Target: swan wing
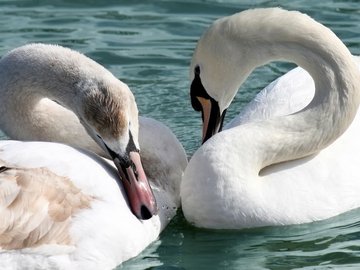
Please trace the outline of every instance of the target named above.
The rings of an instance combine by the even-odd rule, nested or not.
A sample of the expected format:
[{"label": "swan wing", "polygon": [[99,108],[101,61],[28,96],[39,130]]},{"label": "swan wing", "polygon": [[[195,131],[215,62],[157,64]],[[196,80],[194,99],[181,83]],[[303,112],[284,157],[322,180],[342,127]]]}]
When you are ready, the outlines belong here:
[{"label": "swan wing", "polygon": [[2,218],[0,222],[0,247],[5,250],[29,248],[44,245],[54,244],[59,245],[74,245],[69,232],[72,218],[82,209],[90,208],[91,197],[81,192],[68,178],[60,176],[45,168],[18,168],[9,166],[1,161],[0,166],[0,214]]},{"label": "swan wing", "polygon": [[248,122],[263,120],[276,116],[287,115],[298,111],[304,108],[311,100],[313,98],[315,89],[314,82],[310,75],[304,69],[297,67],[275,80],[258,93],[252,101],[246,105],[242,111],[230,122],[226,125],[224,129],[228,129]]}]

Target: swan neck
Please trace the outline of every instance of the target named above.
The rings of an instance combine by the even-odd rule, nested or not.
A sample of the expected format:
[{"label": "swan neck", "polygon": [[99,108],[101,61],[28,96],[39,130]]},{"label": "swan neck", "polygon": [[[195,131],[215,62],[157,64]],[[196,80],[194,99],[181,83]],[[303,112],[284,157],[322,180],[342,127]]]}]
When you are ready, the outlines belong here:
[{"label": "swan neck", "polygon": [[98,90],[98,86],[104,81],[119,83],[108,71],[93,61],[76,52],[57,46],[38,44],[30,44],[16,49],[3,56],[0,62],[0,76],[1,80],[0,91],[1,96],[0,103],[0,127],[4,133],[12,139],[29,140],[53,141],[70,144],[77,147],[85,148],[97,153],[103,153],[102,149],[90,138],[84,128],[79,122],[83,115],[83,109],[88,95]]},{"label": "swan neck", "polygon": [[[276,60],[284,60],[295,63],[305,69],[312,77],[315,83],[315,94],[313,99],[307,107],[294,114],[267,120],[253,125],[257,131],[259,141],[254,143],[264,151],[259,155],[264,158],[258,162],[261,168],[276,163],[310,155],[319,151],[333,142],[348,128],[355,116],[360,101],[359,72],[351,54],[344,44],[340,41],[332,31],[303,14],[296,12],[289,12],[277,9],[274,13],[275,19],[270,13],[268,20],[251,17],[241,17],[248,20],[245,24],[250,27],[234,33],[231,42],[236,42],[242,48],[247,45],[247,53],[239,64],[249,63],[245,70],[251,71],[255,68]],[[237,19],[233,18],[229,26]],[[250,136],[252,141],[255,136]],[[279,12],[283,12],[280,17]]]}]

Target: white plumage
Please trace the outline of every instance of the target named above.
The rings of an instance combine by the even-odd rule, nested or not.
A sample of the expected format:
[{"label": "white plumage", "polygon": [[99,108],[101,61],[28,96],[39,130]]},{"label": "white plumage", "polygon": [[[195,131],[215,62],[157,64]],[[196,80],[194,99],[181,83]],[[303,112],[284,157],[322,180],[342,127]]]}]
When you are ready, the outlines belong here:
[{"label": "white plumage", "polygon": [[292,70],[264,89],[225,129],[208,140],[193,156],[186,169],[181,187],[182,206],[186,218],[195,225],[201,227],[236,229],[247,227],[304,223],[328,218],[360,206],[360,174],[357,169],[360,159],[360,120],[356,113],[360,99],[359,72],[355,59],[337,37],[330,30],[301,13],[272,8],[245,11],[216,21],[200,39],[192,60],[191,73],[198,65],[202,84],[209,95],[218,102],[221,112],[228,107],[238,88],[254,68],[274,60],[288,60],[304,67]]}]

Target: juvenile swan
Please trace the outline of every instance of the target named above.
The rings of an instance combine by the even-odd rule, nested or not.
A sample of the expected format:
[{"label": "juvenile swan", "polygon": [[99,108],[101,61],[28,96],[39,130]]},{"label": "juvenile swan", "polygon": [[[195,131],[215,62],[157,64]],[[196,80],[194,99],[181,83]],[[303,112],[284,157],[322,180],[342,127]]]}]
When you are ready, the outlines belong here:
[{"label": "juvenile swan", "polygon": [[[36,44],[21,47],[11,51],[1,59],[0,64],[0,127],[9,137],[20,140],[28,140],[50,138],[54,141],[61,141],[62,133],[71,132],[67,122],[56,115],[52,115],[52,106],[54,101],[76,114],[80,122],[89,134],[97,143],[113,160],[118,169],[126,191],[132,211],[138,218],[147,219],[156,213],[156,203],[142,167],[139,154],[138,133],[138,111],[133,95],[127,86],[116,78],[107,70],[92,60],[77,52],[58,46]],[[40,104],[46,102],[49,110],[44,109]],[[59,126],[65,128],[58,133]],[[49,105],[49,99],[53,102]],[[53,111],[57,112],[56,107]],[[15,115],[14,110],[18,111]]]},{"label": "juvenile swan", "polygon": [[[153,119],[140,118],[140,133],[136,105],[133,96],[127,86],[114,77],[100,65],[78,53],[58,46],[35,44],[21,47],[10,52],[0,62],[0,128],[13,139],[57,141],[90,150],[104,156],[113,157],[122,177],[122,182],[112,163],[84,150],[78,150],[62,144],[43,142],[0,141],[0,216],[0,268],[65,269],[112,269],[122,262],[140,253],[146,246],[157,238],[160,232],[175,214],[180,203],[179,192],[182,173],[187,163],[184,149],[169,129]],[[145,198],[130,198],[144,193],[148,211],[136,204]],[[137,188],[128,180],[138,182],[140,194],[136,194]],[[145,172],[151,183],[152,192],[146,181]],[[138,152],[141,145],[142,170]],[[147,220],[139,220],[133,213],[139,217]],[[155,204],[156,197],[158,211]]]},{"label": "juvenile swan", "polygon": [[[195,110],[201,111],[203,119],[203,144],[194,155],[185,171],[181,187],[181,196],[184,215],[188,221],[199,227],[235,229],[246,227],[303,223],[328,218],[360,206],[360,174],[358,169],[360,157],[360,116],[356,116],[360,98],[360,74],[353,57],[345,46],[332,31],[305,15],[295,11],[288,11],[276,8],[250,10],[217,20],[202,36],[193,55],[191,66],[191,101]],[[281,79],[260,93],[243,114],[224,131],[216,134],[221,128],[225,112],[241,84],[255,68],[275,60],[286,60],[296,63],[307,71],[315,82],[301,69],[299,80],[291,80],[298,74],[294,70],[287,84]],[[300,104],[289,93],[284,97],[279,89],[282,85],[301,99]],[[316,88],[313,92],[302,87]],[[300,96],[303,90],[308,97]]]}]

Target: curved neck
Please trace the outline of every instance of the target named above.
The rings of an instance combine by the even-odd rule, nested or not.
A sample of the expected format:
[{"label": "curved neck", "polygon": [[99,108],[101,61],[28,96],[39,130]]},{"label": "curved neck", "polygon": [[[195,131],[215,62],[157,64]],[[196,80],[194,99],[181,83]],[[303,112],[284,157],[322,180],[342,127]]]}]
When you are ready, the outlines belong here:
[{"label": "curved neck", "polygon": [[84,100],[87,94],[96,90],[103,80],[115,81],[112,75],[102,67],[91,60],[78,53],[56,46],[49,46],[37,45],[31,45],[12,51],[0,60],[0,77],[1,81],[0,90],[1,97],[0,102],[0,127],[11,139],[28,140],[55,141],[87,149],[100,154],[104,152],[100,148],[89,136],[79,121]]},{"label": "curved neck", "polygon": [[248,45],[247,63],[250,63],[247,70],[251,71],[256,67],[275,60],[287,60],[295,63],[307,70],[315,82],[315,96],[309,105],[301,111],[294,114],[264,121],[260,123],[252,123],[252,130],[259,136],[250,136],[251,145],[255,144],[263,152],[257,156],[262,158],[258,161],[260,169],[272,164],[303,157],[319,151],[333,142],[348,128],[355,116],[360,100],[359,73],[351,54],[342,42],[327,28],[303,14],[276,9],[272,14],[267,14],[266,19],[262,18],[241,16],[242,29],[230,30],[239,19],[235,17],[229,19],[228,24],[232,38],[231,42],[235,42],[243,48],[244,44]]}]

